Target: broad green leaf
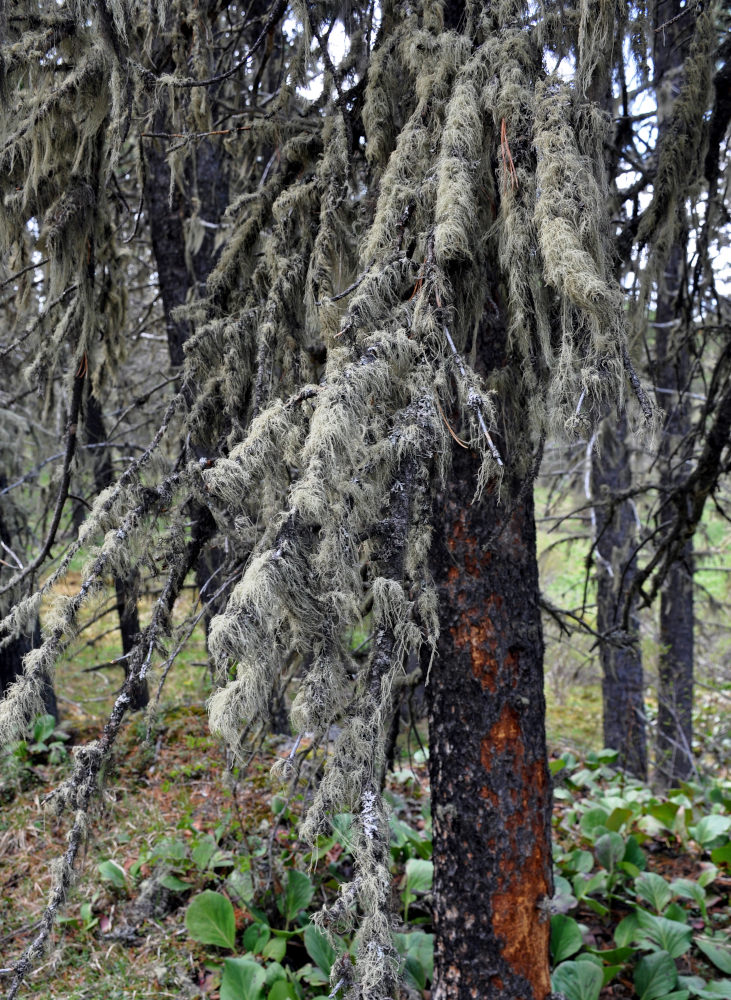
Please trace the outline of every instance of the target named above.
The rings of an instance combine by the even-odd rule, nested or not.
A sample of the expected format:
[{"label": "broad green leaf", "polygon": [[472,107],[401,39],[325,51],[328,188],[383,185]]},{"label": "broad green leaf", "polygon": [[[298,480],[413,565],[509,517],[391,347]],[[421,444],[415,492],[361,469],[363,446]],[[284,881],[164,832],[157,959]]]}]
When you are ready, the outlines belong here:
[{"label": "broad green leaf", "polygon": [[549,760],[549,769],[552,776],[558,773],[566,767],[566,761],[561,759],[554,760]]},{"label": "broad green leaf", "polygon": [[731,980],[727,979],[709,982],[704,989],[696,993],[704,1000],[717,1000],[717,998],[723,998],[723,1000],[731,1000]]},{"label": "broad green leaf", "polygon": [[638,933],[639,923],[637,912],[632,912],[622,919],[616,927],[614,931],[614,941],[618,948],[623,948],[629,946],[635,939]]},{"label": "broad green leaf", "polygon": [[265,980],[265,971],[262,966],[250,959],[240,958],[229,958],[224,961],[224,969],[220,992],[220,1000],[260,1000]]},{"label": "broad green leaf", "polygon": [[711,884],[716,879],[718,872],[718,870],[715,865],[704,863],[702,867],[703,869],[697,880],[699,885],[704,888]]},{"label": "broad green leaf", "polygon": [[605,890],[607,882],[607,872],[601,871],[588,878],[580,874],[574,877],[572,881],[573,888],[577,899],[581,899],[598,890]]},{"label": "broad green leaf", "polygon": [[267,942],[262,949],[262,956],[266,958],[272,959],[277,962],[281,962],[286,954],[287,940],[277,937],[273,937]]},{"label": "broad green leaf", "polygon": [[170,862],[179,862],[184,860],[187,855],[187,847],[184,842],[176,838],[162,838],[155,846],[151,856]]},{"label": "broad green leaf", "polygon": [[590,839],[594,839],[594,832],[599,827],[605,827],[609,813],[604,809],[600,807],[594,807],[583,814],[580,823],[580,828],[583,834]]},{"label": "broad green leaf", "polygon": [[125,889],[127,884],[125,871],[121,866],[111,859],[102,862],[97,865],[102,878],[112,883],[116,889]]},{"label": "broad green leaf", "polygon": [[269,987],[279,980],[288,980],[288,974],[282,965],[275,961],[271,961],[267,965],[265,969],[266,976],[265,981],[265,986]]},{"label": "broad green leaf", "polygon": [[648,872],[641,875],[635,882],[635,889],[638,897],[649,903],[657,913],[661,913],[668,905],[672,899],[673,891],[664,878],[656,873]]},{"label": "broad green leaf", "polygon": [[669,994],[677,984],[677,971],[675,963],[670,954],[665,951],[658,951],[642,958],[638,963],[634,972],[634,982],[640,1000],[656,1000]]},{"label": "broad green leaf", "polygon": [[198,843],[192,850],[191,855],[193,861],[199,870],[205,871],[208,866],[210,861],[217,849],[216,841],[212,836],[208,835],[202,839]]},{"label": "broad green leaf", "polygon": [[642,910],[638,910],[639,935],[638,940],[642,943],[650,943],[667,952],[673,958],[677,958],[691,948],[692,929],[686,925],[666,918],[650,914]]},{"label": "broad green leaf", "polygon": [[173,874],[170,873],[163,876],[159,879],[159,884],[173,892],[183,892],[191,889],[192,885]]},{"label": "broad green leaf", "polygon": [[604,966],[602,970],[603,978],[603,986],[606,986],[619,972],[623,970],[623,966],[621,965]]},{"label": "broad green leaf", "polygon": [[731,843],[729,843],[716,848],[711,851],[711,860],[716,864],[727,865],[731,865]]},{"label": "broad green leaf", "polygon": [[603,983],[603,974],[601,968],[589,961],[569,961],[562,964],[554,971],[551,978],[554,992],[563,993],[570,1000],[598,1000]]},{"label": "broad green leaf", "polygon": [[245,871],[233,870],[226,880],[225,886],[228,893],[236,904],[245,906],[250,910],[250,902],[254,893],[252,876],[250,871]]},{"label": "broad green leaf", "polygon": [[407,982],[419,991],[425,990],[427,982],[426,972],[417,959],[413,955],[408,955],[405,960],[404,967],[404,976]]},{"label": "broad green leaf", "polygon": [[641,870],[645,870],[647,863],[646,853],[641,848],[634,835],[630,835],[627,839],[625,845],[625,852],[623,862],[632,864]]},{"label": "broad green leaf", "polygon": [[304,934],[304,942],[307,953],[324,974],[329,976],[337,954],[325,935],[314,924],[309,924],[306,928]]},{"label": "broad green leaf", "polygon": [[706,895],[705,890],[696,882],[692,880],[683,878],[677,878],[670,884],[670,888],[673,894],[682,898],[692,899],[700,907],[704,906]]},{"label": "broad green leaf", "polygon": [[37,718],[33,727],[33,740],[39,744],[45,744],[53,734],[56,727],[56,721],[53,715],[46,714]]},{"label": "broad green leaf", "polygon": [[410,958],[419,964],[424,971],[427,980],[431,980],[433,976],[433,959],[434,935],[420,931],[413,931],[409,933],[398,933],[394,935],[394,943],[400,954],[406,959]]},{"label": "broad green leaf", "polygon": [[272,986],[267,995],[267,1000],[298,1000],[297,992],[293,983],[285,980],[277,980]]},{"label": "broad green leaf", "polygon": [[432,887],[433,873],[433,865],[432,861],[419,858],[411,858],[406,862],[405,869],[405,888],[412,893],[429,891]]},{"label": "broad green leaf", "polygon": [[198,942],[231,949],[235,948],[235,920],[233,907],[229,899],[221,894],[210,890],[205,890],[192,899],[186,911],[185,921],[187,929],[191,937]]},{"label": "broad green leaf", "polygon": [[677,812],[679,807],[677,803],[667,802],[662,803],[658,803],[650,807],[646,812],[655,819],[666,829],[672,831],[674,827]]},{"label": "broad green leaf", "polygon": [[314,893],[314,887],[310,879],[306,874],[295,869],[289,869],[285,898],[285,916],[288,922],[292,921],[300,911],[306,908],[312,900]]},{"label": "broad green leaf", "polygon": [[243,940],[243,944],[246,951],[255,954],[260,954],[262,950],[270,938],[271,934],[270,929],[267,925],[260,923],[253,923],[244,931]]},{"label": "broad green leaf", "polygon": [[589,953],[599,958],[604,962],[611,964],[618,963],[624,963],[637,953],[637,949],[628,946],[611,949],[606,949],[602,950],[594,948],[587,949]]},{"label": "broad green leaf", "polygon": [[550,947],[553,963],[557,965],[581,949],[583,942],[581,931],[577,922],[570,917],[560,914],[556,914],[551,919]]},{"label": "broad green leaf", "polygon": [[595,845],[595,851],[598,862],[609,872],[613,872],[618,862],[622,860],[625,852],[625,842],[621,835],[615,832],[607,832],[597,839]]},{"label": "broad green leaf", "polygon": [[701,818],[697,824],[689,829],[690,834],[696,841],[702,845],[708,844],[720,836],[727,833],[731,830],[731,816],[725,816],[718,814],[710,814]]},{"label": "broad green leaf", "polygon": [[691,994],[698,995],[701,990],[705,989],[706,985],[706,981],[701,976],[688,976],[678,975],[678,984],[680,988],[688,990]]},{"label": "broad green leaf", "polygon": [[618,807],[613,809],[606,821],[606,825],[608,830],[616,832],[633,816],[632,810],[625,807]]},{"label": "broad green leaf", "polygon": [[722,972],[726,974],[731,974],[731,951],[727,946],[717,943],[706,938],[698,937],[695,940],[695,944],[708,960]]}]

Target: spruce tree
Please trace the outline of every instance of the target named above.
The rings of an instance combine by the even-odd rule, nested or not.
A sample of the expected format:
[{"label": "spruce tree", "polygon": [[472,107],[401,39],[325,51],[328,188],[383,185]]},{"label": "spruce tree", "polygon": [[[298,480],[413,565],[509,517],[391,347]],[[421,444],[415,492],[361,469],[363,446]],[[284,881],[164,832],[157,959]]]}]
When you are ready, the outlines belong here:
[{"label": "spruce tree", "polygon": [[[237,582],[208,630],[218,686],[209,704],[211,726],[240,754],[249,728],[266,720],[286,662],[301,664],[290,715],[293,730],[325,743],[335,721],[340,727],[300,836],[313,842],[337,811],[353,813],[354,878],[317,920],[330,933],[357,924],[357,963],[339,965],[336,976],[365,1000],[396,996],[397,964],[390,931],[389,831],[382,789],[386,735],[409,662],[422,658],[430,706],[435,854],[436,998],[507,995],[538,1000],[548,993],[549,783],[543,726],[542,661],[532,488],[545,438],[589,433],[609,407],[627,408],[633,429],[653,420],[652,409],[629,355],[629,314],[617,274],[606,155],[613,128],[594,91],[630,37],[640,60],[649,38],[642,9],[595,0],[562,7],[505,0],[496,3],[250,4],[76,0],[72,3],[17,3],[0,9],[0,239],[11,260],[41,252],[45,301],[32,323],[35,349],[27,378],[47,397],[61,386],[70,403],[66,447],[71,476],[78,413],[85,393],[99,395],[122,362],[128,302],[124,283],[129,251],[148,225],[174,363],[183,362],[180,383],[148,448],[97,498],[75,542],[39,588],[32,587],[1,623],[6,640],[23,633],[80,548],[89,556],[79,592],[57,601],[42,638],[0,708],[0,739],[10,739],[33,717],[56,659],[70,643],[80,610],[111,574],[123,580],[138,561],[165,567],[161,594],[127,661],[127,678],[100,739],[77,755],[74,772],[56,799],[74,812],[70,835],[40,932],[17,966],[11,998],[44,945],[73,874],[104,765],[132,701],[164,645],[176,596],[211,544],[224,541]],[[698,73],[709,75],[717,13],[712,5],[691,13]],[[655,200],[640,218],[637,240],[656,246],[668,222]],[[372,636],[366,657],[353,657],[348,636],[368,614]],[[296,747],[276,768],[284,780],[296,780],[307,754]],[[348,38],[345,53],[328,44],[338,24]],[[683,164],[673,160],[663,177],[677,187]],[[19,570],[10,586],[27,586],[34,574]],[[573,67],[569,77],[550,70],[562,58]],[[62,513],[69,485],[62,476],[57,507]],[[644,302],[657,274],[650,269],[643,285]]]}]

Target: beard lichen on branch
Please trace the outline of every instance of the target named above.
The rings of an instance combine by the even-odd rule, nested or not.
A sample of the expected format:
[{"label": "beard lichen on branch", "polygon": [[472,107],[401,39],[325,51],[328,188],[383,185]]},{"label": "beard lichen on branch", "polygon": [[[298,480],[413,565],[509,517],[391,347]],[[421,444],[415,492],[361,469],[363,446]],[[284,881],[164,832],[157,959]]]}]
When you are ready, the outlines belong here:
[{"label": "beard lichen on branch", "polygon": [[[56,78],[34,69],[38,46],[23,53],[20,27],[2,52],[4,83],[18,86],[1,119],[0,163],[5,169],[0,236],[8,246],[31,219],[44,219],[41,241],[50,258],[49,287],[54,297],[75,284],[75,296],[59,320],[48,317],[48,335],[30,374],[45,386],[51,371],[87,356],[97,388],[119,355],[99,344],[100,310],[117,310],[109,327],[124,328],[123,305],[99,297],[95,269],[116,267],[123,254],[116,242],[108,184],[124,152],[138,158],[132,169],[144,174],[143,142],[183,140],[169,150],[171,193],[195,181],[196,128],[228,156],[229,203],[218,257],[202,296],[177,308],[190,327],[182,385],[151,449],[157,449],[177,411],[185,408],[185,429],[202,460],[184,451],[176,470],[159,481],[148,469],[149,449],[95,505],[72,552],[98,544],[81,590],[61,606],[0,709],[3,735],[20,732],[37,706],[40,683],[70,640],[81,607],[107,573],[125,570],[153,521],[163,525],[159,546],[170,569],[168,582],[131,657],[132,668],[100,746],[108,754],[130,701],[122,697],[145,676],[170,626],[171,604],[198,547],[215,531],[227,540],[238,581],[208,633],[219,685],[209,703],[210,723],[238,752],[246,725],[265,720],[285,663],[297,654],[303,666],[290,717],[295,730],[325,741],[334,722],[340,728],[300,834],[312,844],[337,811],[354,814],[354,876],[333,907],[316,918],[328,932],[358,922],[356,981],[363,1000],[394,996],[397,964],[390,937],[388,820],[381,794],[386,730],[409,655],[436,645],[440,623],[428,568],[431,496],[448,473],[454,436],[480,456],[477,492],[508,475],[530,479],[537,444],[548,434],[583,431],[611,400],[623,404],[627,341],[624,305],[608,247],[607,183],[598,155],[608,124],[585,92],[615,27],[612,4],[583,2],[573,14],[572,45],[581,52],[582,76],[572,85],[545,72],[542,55],[546,28],[523,3],[466,4],[461,30],[444,30],[442,4],[426,0],[412,5],[384,4],[379,30],[354,11],[352,51],[339,68],[321,47],[325,88],[315,101],[302,96],[315,43],[337,15],[326,5],[293,6],[294,22],[277,42],[282,70],[259,108],[254,103],[267,66],[261,25],[242,25],[252,47],[228,68],[201,11],[189,14],[190,47],[174,38],[187,10],[179,3],[53,6],[48,27],[28,22],[27,32],[51,32],[63,67]],[[470,349],[492,311],[507,316],[508,345],[481,374],[470,365]],[[76,762],[78,841],[100,771],[94,755]],[[367,657],[353,658],[347,638],[371,605],[373,640]],[[26,626],[40,599],[34,595],[0,624],[6,633]],[[74,853],[57,880],[48,928],[72,877]],[[194,545],[186,527],[192,500],[206,515]],[[504,425],[512,398],[526,400],[517,434]],[[265,15],[273,33],[286,8],[275,3]],[[158,75],[152,53],[169,46],[166,72]],[[68,554],[43,587],[46,593],[69,568]],[[170,131],[154,133],[150,124],[164,107]],[[228,127],[234,113],[248,125]]]}]

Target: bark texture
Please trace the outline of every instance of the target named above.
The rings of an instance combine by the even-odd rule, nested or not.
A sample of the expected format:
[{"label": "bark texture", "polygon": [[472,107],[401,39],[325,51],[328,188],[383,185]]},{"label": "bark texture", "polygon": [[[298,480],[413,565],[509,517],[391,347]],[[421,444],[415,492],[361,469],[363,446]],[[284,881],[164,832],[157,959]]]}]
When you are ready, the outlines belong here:
[{"label": "bark texture", "polygon": [[636,571],[636,559],[632,556],[636,543],[636,514],[629,501],[616,499],[631,485],[630,458],[626,440],[627,428],[626,416],[608,418],[603,424],[597,445],[592,454],[591,491],[594,502],[597,564],[597,629],[604,637],[599,649],[602,672],[603,744],[619,751],[618,765],[638,777],[647,778],[646,724],[643,693],[644,685],[638,623],[634,613],[630,618],[630,630],[621,629],[625,593],[631,588]]},{"label": "bark texture", "polygon": [[[658,727],[656,757],[656,780],[665,788],[688,778],[693,772],[692,735],[693,662],[694,658],[693,541],[691,535],[685,543],[681,555],[670,567],[661,592],[659,623],[658,704]],[[685,462],[691,418],[688,396],[691,362],[681,263],[687,257],[680,241],[686,239],[681,222],[678,241],[672,246],[658,292],[656,316],[656,385],[665,391],[658,393],[658,403],[664,414],[659,466],[664,487],[670,491],[684,483],[692,467]],[[681,86],[683,62],[687,54],[688,37],[676,19],[681,9],[679,0],[659,0],[655,9],[655,26],[668,25],[656,33],[655,68],[658,84],[658,133],[660,142],[668,129],[673,105]]]},{"label": "bark texture", "polygon": [[434,1000],[466,1000],[473,997],[542,1000],[550,991],[548,955],[550,921],[544,905],[552,893],[550,837],[550,780],[546,761],[541,632],[532,491],[512,509],[510,498],[493,493],[472,505],[477,462],[471,454],[460,450],[435,519],[433,569],[440,596],[441,633],[438,656],[429,679],[430,774],[433,806],[435,970]]}]

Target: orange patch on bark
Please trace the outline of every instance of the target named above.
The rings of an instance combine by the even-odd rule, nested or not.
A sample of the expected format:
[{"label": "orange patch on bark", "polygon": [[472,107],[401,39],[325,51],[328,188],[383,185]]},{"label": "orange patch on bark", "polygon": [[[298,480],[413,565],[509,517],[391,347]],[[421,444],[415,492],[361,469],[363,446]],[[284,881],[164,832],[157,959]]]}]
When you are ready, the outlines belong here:
[{"label": "orange patch on bark", "polygon": [[545,860],[540,847],[541,829],[536,831],[537,840],[529,857],[525,859],[506,859],[507,866],[503,868],[500,879],[501,890],[493,895],[493,926],[495,933],[503,942],[502,956],[514,972],[527,980],[531,987],[533,1000],[542,1000],[551,990],[548,962],[544,957],[548,955],[550,925],[537,905],[549,892]]}]

